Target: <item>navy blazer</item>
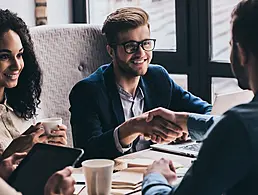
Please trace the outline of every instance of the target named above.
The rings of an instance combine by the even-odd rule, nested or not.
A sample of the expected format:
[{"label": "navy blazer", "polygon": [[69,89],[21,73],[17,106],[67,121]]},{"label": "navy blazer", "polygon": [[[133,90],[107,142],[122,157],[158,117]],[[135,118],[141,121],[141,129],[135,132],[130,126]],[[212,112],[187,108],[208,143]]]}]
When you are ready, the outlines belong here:
[{"label": "navy blazer", "polygon": [[[84,159],[95,158],[108,158],[113,159],[123,154],[117,150],[113,136],[113,132],[115,128],[125,121],[122,105],[116,84],[112,63],[101,66],[93,74],[79,82],[74,86],[70,94],[69,100],[70,100],[71,123],[73,135],[73,139],[75,147],[83,148],[85,151]],[[184,111],[205,114],[209,114],[211,110],[211,105],[181,88],[170,77],[166,70],[162,67],[158,65],[149,65],[147,73],[143,76],[141,76],[139,84],[144,94],[144,112],[154,108],[161,107],[167,108],[174,111]]]}]

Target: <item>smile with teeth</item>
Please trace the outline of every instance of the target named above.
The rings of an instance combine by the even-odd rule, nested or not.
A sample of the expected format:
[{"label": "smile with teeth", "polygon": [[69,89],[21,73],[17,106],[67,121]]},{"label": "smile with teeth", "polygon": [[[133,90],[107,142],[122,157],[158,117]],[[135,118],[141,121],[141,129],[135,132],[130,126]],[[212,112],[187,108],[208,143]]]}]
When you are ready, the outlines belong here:
[{"label": "smile with teeth", "polygon": [[143,59],[141,60],[137,60],[131,61],[135,64],[140,64],[145,62],[147,60]]},{"label": "smile with teeth", "polygon": [[19,75],[18,73],[14,74],[3,74],[10,79],[14,80],[17,79],[18,79]]}]

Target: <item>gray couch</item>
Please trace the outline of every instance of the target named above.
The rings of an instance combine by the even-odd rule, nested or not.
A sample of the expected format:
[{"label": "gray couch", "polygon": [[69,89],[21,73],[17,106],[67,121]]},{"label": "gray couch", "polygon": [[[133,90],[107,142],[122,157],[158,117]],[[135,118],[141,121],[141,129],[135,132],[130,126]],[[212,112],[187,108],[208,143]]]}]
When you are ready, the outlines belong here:
[{"label": "gray couch", "polygon": [[111,59],[106,51],[106,42],[104,37],[101,33],[101,27],[87,24],[67,24],[69,25],[55,26],[46,26],[32,27],[30,30],[34,44],[36,55],[43,72],[43,85],[40,108],[38,114],[39,114],[38,118],[50,117],[54,117],[58,116],[63,118],[63,122],[68,128],[68,141],[69,147],[73,145],[72,140],[72,136],[70,122],[69,101],[68,97],[71,89],[77,82],[90,74],[98,68],[102,64],[110,62]]}]

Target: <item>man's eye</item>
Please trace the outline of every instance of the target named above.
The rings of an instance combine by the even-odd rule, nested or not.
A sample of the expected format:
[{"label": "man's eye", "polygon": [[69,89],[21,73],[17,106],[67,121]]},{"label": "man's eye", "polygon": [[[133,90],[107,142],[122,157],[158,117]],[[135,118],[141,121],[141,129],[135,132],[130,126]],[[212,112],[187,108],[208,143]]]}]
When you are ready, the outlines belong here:
[{"label": "man's eye", "polygon": [[7,54],[1,54],[0,56],[0,60],[8,60],[9,59],[9,55]]},{"label": "man's eye", "polygon": [[129,43],[131,44],[127,44],[126,47],[128,49],[133,49],[137,47],[137,44],[133,43]]},{"label": "man's eye", "polygon": [[149,40],[145,41],[142,43],[145,45],[151,45],[151,41]]}]

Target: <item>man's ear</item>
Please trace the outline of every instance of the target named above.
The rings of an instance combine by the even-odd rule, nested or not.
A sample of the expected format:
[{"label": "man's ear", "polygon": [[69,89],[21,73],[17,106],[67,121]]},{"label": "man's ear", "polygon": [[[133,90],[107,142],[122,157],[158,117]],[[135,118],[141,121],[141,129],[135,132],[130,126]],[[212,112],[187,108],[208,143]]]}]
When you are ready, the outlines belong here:
[{"label": "man's ear", "polygon": [[107,51],[111,57],[112,59],[114,56],[114,50],[111,46],[110,48],[110,45],[107,45],[106,47]]},{"label": "man's ear", "polygon": [[237,45],[237,49],[239,56],[240,65],[242,65],[242,66],[248,63],[248,54],[246,50],[244,50],[244,49],[239,43],[235,44]]}]

